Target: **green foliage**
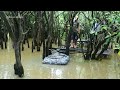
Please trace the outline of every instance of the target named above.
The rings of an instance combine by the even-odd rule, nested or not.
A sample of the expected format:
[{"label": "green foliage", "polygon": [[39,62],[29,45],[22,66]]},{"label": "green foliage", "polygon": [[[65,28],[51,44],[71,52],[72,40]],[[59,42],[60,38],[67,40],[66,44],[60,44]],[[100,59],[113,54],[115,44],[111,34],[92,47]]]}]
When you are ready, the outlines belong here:
[{"label": "green foliage", "polygon": [[[98,22],[98,23],[103,21],[101,20],[105,20],[107,22],[103,25],[101,22],[101,27],[100,31],[103,31],[104,30],[108,32],[106,38],[113,34],[114,27],[116,27],[117,30],[120,30],[120,12],[118,11],[79,11],[77,15],[78,15],[79,19],[79,22],[81,26],[80,26],[83,31],[87,33],[93,32],[94,33],[97,35],[98,35],[98,33],[93,31],[92,30],[94,23]],[[62,35],[62,34],[65,30],[66,23],[67,24],[69,25],[70,24],[69,20],[70,22],[70,17],[71,13],[75,13],[77,11],[55,11],[54,14],[54,24],[53,31],[56,32],[58,31],[56,30],[60,30],[60,34]],[[24,14],[22,15],[26,15],[26,20],[27,24],[26,28],[28,29],[35,30],[31,28],[33,28],[36,21],[35,18],[37,17],[36,12],[37,11],[26,11],[22,12],[22,11],[20,12]],[[45,11],[46,13],[47,18],[50,23],[50,12],[52,11]],[[12,14],[8,11],[6,11],[6,16],[11,16]],[[46,25],[45,28],[47,28],[47,22],[45,18],[46,17],[43,17]],[[65,32],[63,36],[64,38],[65,36]],[[120,36],[120,34],[116,35],[119,36]],[[70,30],[70,27],[69,28]]]},{"label": "green foliage", "polygon": [[108,30],[108,26],[106,25],[102,25],[101,28],[101,30]]}]

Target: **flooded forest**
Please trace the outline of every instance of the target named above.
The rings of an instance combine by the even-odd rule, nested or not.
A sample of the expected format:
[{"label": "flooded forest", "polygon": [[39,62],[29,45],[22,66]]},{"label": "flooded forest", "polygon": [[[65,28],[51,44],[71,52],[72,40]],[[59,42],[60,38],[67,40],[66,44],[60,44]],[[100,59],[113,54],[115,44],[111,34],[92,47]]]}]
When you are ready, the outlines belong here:
[{"label": "flooded forest", "polygon": [[0,11],[0,79],[120,79],[120,11]]}]

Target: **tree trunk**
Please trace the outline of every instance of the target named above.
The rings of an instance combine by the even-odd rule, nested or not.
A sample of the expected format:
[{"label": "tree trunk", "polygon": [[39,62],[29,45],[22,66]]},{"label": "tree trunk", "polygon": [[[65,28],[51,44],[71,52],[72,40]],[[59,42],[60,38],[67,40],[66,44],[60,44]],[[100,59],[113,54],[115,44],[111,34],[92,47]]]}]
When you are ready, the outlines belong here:
[{"label": "tree trunk", "polygon": [[49,54],[49,48],[48,43],[48,39],[47,39],[46,43],[45,47],[46,45],[45,50],[45,54],[46,52],[45,56],[46,58]]},{"label": "tree trunk", "polygon": [[7,49],[7,42],[5,40],[5,49]]},{"label": "tree trunk", "polygon": [[3,38],[1,41],[1,49],[5,49],[3,47]]},{"label": "tree trunk", "polygon": [[27,39],[28,48],[30,48],[28,38]]},{"label": "tree trunk", "polygon": [[42,35],[41,33],[42,36],[41,40],[43,43],[43,54],[42,58],[44,59],[46,56],[46,52],[45,39],[45,30],[44,32],[45,28],[42,28],[42,33],[41,31]]},{"label": "tree trunk", "polygon": [[97,58],[95,57],[102,44],[104,44],[106,40],[105,38],[103,41],[99,42],[99,43],[96,48],[93,54],[92,55],[92,59],[93,59]]},{"label": "tree trunk", "polygon": [[18,42],[14,42],[14,47],[15,55],[16,63],[14,64],[15,74],[19,75],[19,77],[23,77],[24,73],[24,71],[23,67],[21,63],[21,56],[20,43]]},{"label": "tree trunk", "polygon": [[96,58],[97,60],[101,60],[103,58],[100,58],[104,51],[107,50],[107,49],[109,45],[111,40],[109,40],[109,42],[105,45],[104,46],[104,47],[97,57]]},{"label": "tree trunk", "polygon": [[22,51],[24,51],[24,46],[22,41]]},{"label": "tree trunk", "polygon": [[90,50],[91,46],[90,48],[91,43],[90,45],[91,42],[88,42],[87,47],[87,51],[85,55],[84,54],[84,59],[87,60],[91,59],[90,58]]},{"label": "tree trunk", "polygon": [[7,49],[7,42],[8,40],[6,32],[4,35],[6,35],[4,37],[5,41],[4,39],[5,45],[5,49]]},{"label": "tree trunk", "polygon": [[58,46],[61,46],[61,42],[60,35],[60,30],[58,30]]},{"label": "tree trunk", "polygon": [[90,34],[90,48],[91,46],[90,55],[90,59],[92,54],[93,48],[93,46],[94,42],[93,44],[95,36],[92,34]]},{"label": "tree trunk", "polygon": [[33,47],[33,40],[32,43],[32,53],[34,48]]},{"label": "tree trunk", "polygon": [[[65,30],[66,29],[66,38],[65,39],[66,39],[65,45],[66,45],[66,55],[69,55],[70,40],[71,41],[71,32],[73,31],[71,30],[71,32],[69,34],[68,27],[66,26]],[[73,29],[71,28],[71,29]]]},{"label": "tree trunk", "polygon": [[71,34],[70,33],[67,35],[66,48],[66,53],[64,54],[69,55],[69,51],[70,43]]},{"label": "tree trunk", "polygon": [[15,42],[14,45],[15,56],[16,60],[16,64],[19,66],[23,65],[21,63],[21,54],[20,47],[20,43]]},{"label": "tree trunk", "polygon": [[120,39],[119,41],[119,37],[117,37],[117,43],[119,43]]},{"label": "tree trunk", "polygon": [[37,51],[40,51],[40,46],[38,42],[37,47]]}]

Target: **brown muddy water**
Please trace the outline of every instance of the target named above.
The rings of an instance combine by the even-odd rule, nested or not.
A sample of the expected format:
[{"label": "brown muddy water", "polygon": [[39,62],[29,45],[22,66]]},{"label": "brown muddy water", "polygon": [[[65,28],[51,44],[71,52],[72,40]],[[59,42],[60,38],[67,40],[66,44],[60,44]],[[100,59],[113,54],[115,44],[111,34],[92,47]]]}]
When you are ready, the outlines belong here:
[{"label": "brown muddy water", "polygon": [[94,61],[96,60],[86,61],[84,60],[81,54],[77,53],[75,54],[71,54],[70,56],[70,60],[68,64],[66,65],[54,65],[42,64],[42,51],[39,52],[35,51],[32,54],[31,49],[31,41],[30,44],[30,48],[27,48],[27,43],[24,48],[26,50],[22,51],[22,62],[24,69],[24,77],[20,78],[16,75],[14,74],[14,70],[13,66],[15,62],[15,58],[14,51],[12,48],[11,42],[10,41],[6,44],[8,44],[8,48],[5,50],[6,49],[1,50],[0,48],[0,79],[119,79],[120,77],[120,67],[119,62],[120,64],[120,58],[119,56],[114,54],[110,57],[101,61]]}]

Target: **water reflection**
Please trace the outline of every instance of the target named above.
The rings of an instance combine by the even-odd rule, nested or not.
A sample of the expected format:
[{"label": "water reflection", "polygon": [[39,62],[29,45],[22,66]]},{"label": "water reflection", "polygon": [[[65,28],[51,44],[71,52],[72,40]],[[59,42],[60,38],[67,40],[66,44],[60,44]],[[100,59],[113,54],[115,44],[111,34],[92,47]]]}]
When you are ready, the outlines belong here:
[{"label": "water reflection", "polygon": [[51,70],[51,77],[52,75],[51,79],[54,78],[58,79],[62,78],[62,70],[53,68]]},{"label": "water reflection", "polygon": [[[66,65],[54,65],[42,64],[42,49],[41,52],[34,51],[34,53],[31,52],[31,47],[30,45],[30,48],[27,48],[27,45],[23,45],[26,47],[24,47],[25,51],[22,51],[22,63],[24,68],[25,74],[25,75],[22,79],[116,79],[120,79],[120,63],[119,59],[120,57],[114,54],[113,55],[110,59],[108,59],[100,61],[90,60],[92,61],[87,61],[83,60],[83,59],[82,55],[77,53],[75,54],[71,54],[70,57],[70,62]],[[19,76],[14,75],[14,71],[13,66],[15,62],[15,58],[14,51],[12,48],[11,42],[8,42],[8,48],[3,50],[0,49],[0,79],[20,79],[22,78],[17,77]],[[30,44],[31,45],[31,41]]]}]

